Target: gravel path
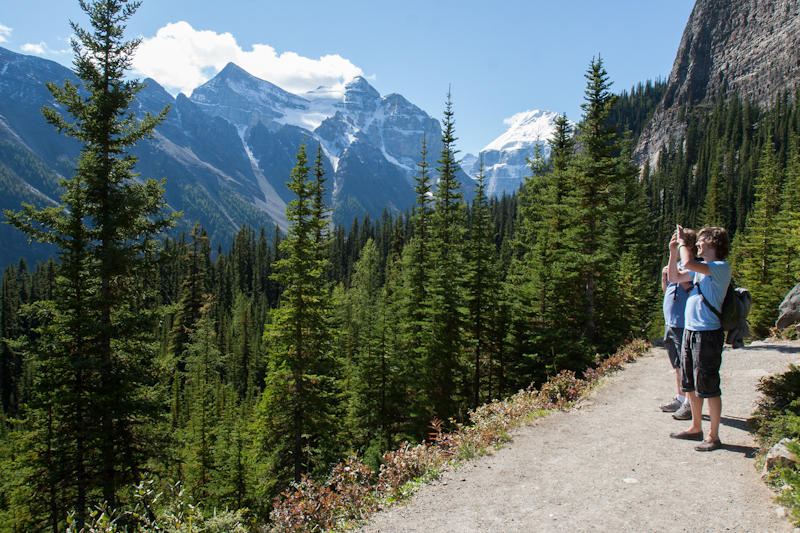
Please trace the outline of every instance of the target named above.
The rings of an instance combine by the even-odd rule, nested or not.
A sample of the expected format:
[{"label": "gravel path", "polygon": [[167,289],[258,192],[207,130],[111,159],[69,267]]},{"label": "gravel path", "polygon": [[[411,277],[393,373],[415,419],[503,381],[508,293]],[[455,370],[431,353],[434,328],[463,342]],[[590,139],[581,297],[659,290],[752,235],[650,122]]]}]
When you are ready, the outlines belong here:
[{"label": "gravel path", "polygon": [[362,532],[510,532],[514,531],[615,532],[790,532],[794,529],[772,501],[773,496],[754,467],[755,444],[745,425],[757,398],[755,386],[761,376],[784,371],[789,363],[800,363],[800,342],[757,342],[739,350],[725,349],[722,369],[723,415],[720,436],[726,448],[710,453],[694,452],[695,443],[669,439],[668,433],[688,427],[688,422],[678,422],[657,407],[674,393],[674,378],[663,350],[657,348],[608,379],[573,410],[556,413],[515,431],[511,442],[494,454],[475,459],[445,474],[434,483],[421,489],[407,505],[395,506],[375,515]]}]

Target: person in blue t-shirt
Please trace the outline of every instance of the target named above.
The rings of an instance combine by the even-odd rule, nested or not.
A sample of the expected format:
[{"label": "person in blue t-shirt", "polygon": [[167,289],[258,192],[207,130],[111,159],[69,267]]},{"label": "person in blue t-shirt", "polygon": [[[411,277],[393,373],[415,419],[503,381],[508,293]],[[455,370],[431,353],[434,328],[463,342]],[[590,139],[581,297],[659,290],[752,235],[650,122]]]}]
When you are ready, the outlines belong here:
[{"label": "person in blue t-shirt", "polygon": [[[681,390],[688,394],[691,402],[692,424],[688,430],[670,434],[672,438],[703,441],[694,448],[699,451],[711,451],[723,447],[718,434],[722,408],[719,369],[720,369],[724,335],[719,318],[709,307],[709,305],[720,311],[731,277],[731,266],[724,260],[729,252],[730,240],[726,229],[718,227],[705,227],[698,233],[696,243],[697,253],[705,262],[698,262],[686,245],[683,227],[679,226],[669,245],[668,277],[670,282],[692,281],[694,286],[685,306],[685,325],[681,354]],[[702,428],[702,410],[704,399],[708,400],[710,423],[709,435],[704,440]],[[680,271],[677,266],[679,259],[685,271]]]},{"label": "person in blue t-shirt", "polygon": [[[671,365],[675,372],[676,388],[676,395],[669,401],[659,406],[662,411],[674,413],[673,417],[679,420],[687,420],[691,418],[691,408],[689,398],[681,392],[680,356],[684,326],[684,318],[685,306],[689,293],[693,286],[691,282],[673,283],[668,282],[668,266],[664,266],[662,273],[661,286],[664,293],[662,304],[665,324],[664,345]],[[688,229],[684,229],[684,239],[687,247],[695,254],[696,231]],[[683,271],[679,262],[678,266],[679,272]]]}]

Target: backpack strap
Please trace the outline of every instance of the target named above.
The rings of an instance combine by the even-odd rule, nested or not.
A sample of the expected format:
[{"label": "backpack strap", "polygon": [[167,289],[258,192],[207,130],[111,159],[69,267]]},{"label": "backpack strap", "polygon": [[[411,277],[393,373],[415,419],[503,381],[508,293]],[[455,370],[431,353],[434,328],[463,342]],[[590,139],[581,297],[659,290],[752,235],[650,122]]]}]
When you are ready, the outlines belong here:
[{"label": "backpack strap", "polygon": [[695,282],[694,285],[697,289],[700,296],[703,302],[721,321],[722,319],[722,315],[720,311],[719,311],[706,300],[701,290],[698,282]]}]

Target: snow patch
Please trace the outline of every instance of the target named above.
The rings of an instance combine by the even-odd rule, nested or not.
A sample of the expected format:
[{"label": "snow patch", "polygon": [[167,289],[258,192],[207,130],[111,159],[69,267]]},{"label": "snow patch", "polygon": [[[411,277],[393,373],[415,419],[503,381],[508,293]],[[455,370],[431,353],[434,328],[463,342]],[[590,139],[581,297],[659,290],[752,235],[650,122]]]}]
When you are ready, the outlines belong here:
[{"label": "snow patch", "polygon": [[547,142],[552,136],[555,130],[554,121],[560,115],[554,112],[535,110],[530,110],[518,113],[504,120],[509,127],[505,132],[485,147],[482,152],[493,150],[502,151],[518,150],[524,148],[526,144],[537,142]]},{"label": "snow patch", "polygon": [[244,137],[245,128],[241,127],[237,127],[238,132],[258,185],[263,195],[263,198],[253,198],[253,203],[259,208],[270,216],[278,225],[282,231],[288,231],[288,220],[286,216],[286,205],[280,197],[275,189],[269,183],[259,166],[259,162],[252,152]]}]

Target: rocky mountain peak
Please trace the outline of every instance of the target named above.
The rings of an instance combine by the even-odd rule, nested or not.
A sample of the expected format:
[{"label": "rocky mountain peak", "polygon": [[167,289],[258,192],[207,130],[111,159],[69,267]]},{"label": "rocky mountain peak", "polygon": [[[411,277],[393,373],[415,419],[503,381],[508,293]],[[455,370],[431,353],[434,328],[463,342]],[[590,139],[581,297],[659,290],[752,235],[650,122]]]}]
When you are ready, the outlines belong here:
[{"label": "rocky mountain peak", "polygon": [[350,106],[373,109],[377,106],[377,102],[381,99],[378,91],[368,83],[366,79],[359,75],[348,82],[345,86],[344,102],[346,106]]},{"label": "rocky mountain peak", "polygon": [[504,122],[509,128],[480,151],[479,155],[466,154],[461,164],[466,173],[474,178],[478,175],[480,162],[484,165],[483,171],[487,179],[487,193],[497,195],[516,192],[530,171],[528,159],[533,156],[537,147],[541,148],[544,156],[549,156],[549,147],[548,140],[552,138],[556,129],[555,122],[560,113],[540,110],[530,110],[515,114]]},{"label": "rocky mountain peak", "polygon": [[220,116],[238,126],[250,127],[260,121],[269,123],[283,117],[286,109],[303,109],[307,107],[307,100],[284,90],[270,82],[256,77],[233,63],[228,63],[217,75],[193,91],[190,99],[212,116]]},{"label": "rocky mountain peak", "polygon": [[792,91],[797,87],[800,75],[800,3],[796,0],[697,0],[684,31],[670,76],[666,93],[651,122],[641,136],[635,153],[641,161],[653,160],[664,144],[683,135],[685,128],[678,119],[681,106],[711,106],[718,97],[729,98],[736,94],[768,108],[783,91]]}]

